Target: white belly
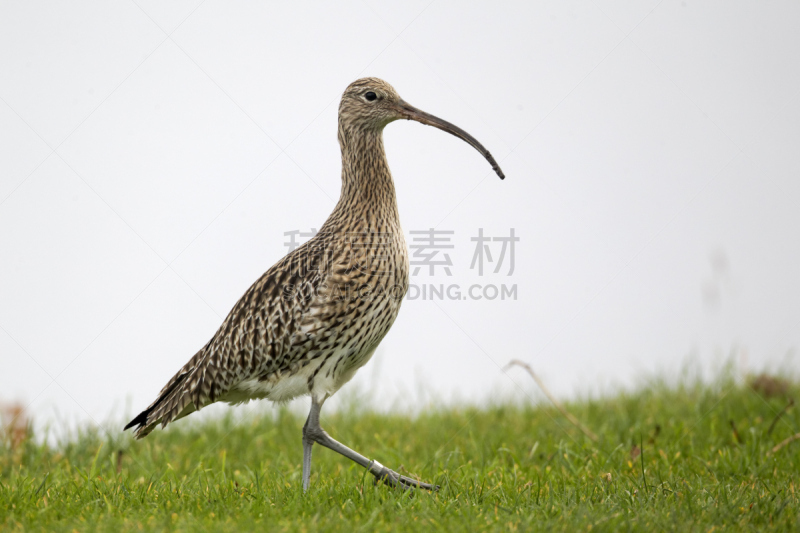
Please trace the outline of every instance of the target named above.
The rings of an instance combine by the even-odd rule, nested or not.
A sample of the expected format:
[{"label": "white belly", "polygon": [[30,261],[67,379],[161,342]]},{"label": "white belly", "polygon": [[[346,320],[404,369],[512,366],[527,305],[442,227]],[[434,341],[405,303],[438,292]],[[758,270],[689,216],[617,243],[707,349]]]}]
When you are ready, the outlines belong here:
[{"label": "white belly", "polygon": [[[286,373],[279,378],[272,378],[264,381],[254,378],[244,380],[234,387],[219,400],[232,404],[245,403],[254,399],[268,399],[274,402],[286,402],[297,397],[309,394],[320,399],[329,397],[351,379],[357,370],[369,360],[377,347],[373,347],[358,360],[358,364],[348,368],[340,365],[335,372],[328,372],[345,353],[335,353],[327,357],[321,357],[319,362],[314,361],[293,373]],[[312,391],[308,385],[309,380],[321,364],[322,366],[314,377]]]}]

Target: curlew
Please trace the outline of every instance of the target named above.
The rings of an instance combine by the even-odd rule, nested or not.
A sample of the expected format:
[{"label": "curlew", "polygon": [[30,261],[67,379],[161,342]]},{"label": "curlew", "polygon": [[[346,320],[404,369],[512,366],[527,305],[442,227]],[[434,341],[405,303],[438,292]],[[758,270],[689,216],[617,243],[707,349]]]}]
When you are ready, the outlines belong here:
[{"label": "curlew", "polygon": [[311,396],[311,409],[302,431],[303,457],[303,490],[309,488],[312,448],[315,443],[334,450],[365,468],[378,479],[392,486],[419,487],[431,490],[437,487],[402,476],[331,438],[319,425],[320,407],[369,360],[395,320],[409,283],[409,258],[400,223],[394,184],[384,151],[382,133],[385,126],[398,119],[409,119],[438,128],[468,142],[487,159],[501,179],[505,177],[493,157],[476,139],[457,126],[422,111],[403,101],[392,86],[377,78],[361,78],[347,87],[339,105],[338,136],[342,158],[342,184],[340,200],[318,234],[267,270],[240,298],[213,337],[168,381],[152,404],[126,425],[125,430],[135,426],[135,438],[145,438],[159,423],[161,427],[217,401],[238,404],[261,398],[280,403],[307,394]]}]

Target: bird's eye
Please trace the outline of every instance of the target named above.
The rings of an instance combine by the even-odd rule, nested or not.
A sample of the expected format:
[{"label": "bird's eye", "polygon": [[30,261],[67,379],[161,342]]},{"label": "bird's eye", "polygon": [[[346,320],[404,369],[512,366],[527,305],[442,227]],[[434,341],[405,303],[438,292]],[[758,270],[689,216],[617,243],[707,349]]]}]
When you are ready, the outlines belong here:
[{"label": "bird's eye", "polygon": [[365,99],[369,101],[373,101],[377,99],[377,96],[375,92],[369,91],[364,94]]}]

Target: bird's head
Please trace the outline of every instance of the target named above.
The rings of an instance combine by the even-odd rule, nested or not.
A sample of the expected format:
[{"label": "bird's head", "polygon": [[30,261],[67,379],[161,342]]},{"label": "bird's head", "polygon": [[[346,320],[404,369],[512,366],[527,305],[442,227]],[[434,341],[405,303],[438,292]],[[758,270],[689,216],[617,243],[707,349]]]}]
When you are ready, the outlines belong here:
[{"label": "bird's head", "polygon": [[343,94],[339,109],[339,125],[347,130],[365,132],[369,131],[380,132],[389,123],[399,119],[412,120],[441,129],[465,141],[481,153],[489,162],[500,178],[504,180],[504,174],[490,153],[472,136],[460,128],[446,121],[418,109],[404,101],[390,84],[378,78],[362,78],[350,84]]}]

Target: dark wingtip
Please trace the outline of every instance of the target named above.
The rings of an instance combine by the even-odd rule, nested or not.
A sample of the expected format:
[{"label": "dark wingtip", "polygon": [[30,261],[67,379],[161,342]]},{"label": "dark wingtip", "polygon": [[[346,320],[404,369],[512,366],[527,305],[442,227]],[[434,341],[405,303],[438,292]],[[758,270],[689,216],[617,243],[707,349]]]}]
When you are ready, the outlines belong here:
[{"label": "dark wingtip", "polygon": [[149,409],[142,412],[138,415],[132,420],[124,427],[123,432],[135,426],[142,427],[146,425],[147,417],[150,411]]}]

